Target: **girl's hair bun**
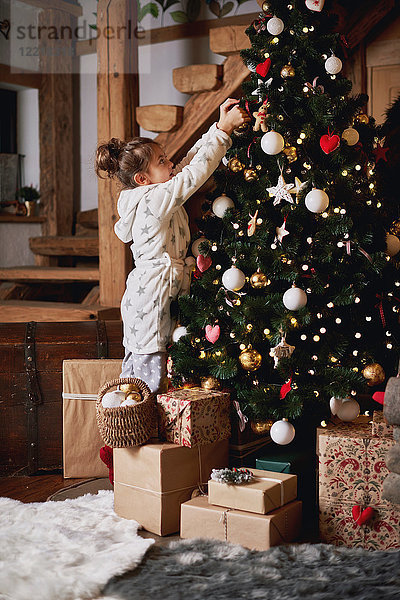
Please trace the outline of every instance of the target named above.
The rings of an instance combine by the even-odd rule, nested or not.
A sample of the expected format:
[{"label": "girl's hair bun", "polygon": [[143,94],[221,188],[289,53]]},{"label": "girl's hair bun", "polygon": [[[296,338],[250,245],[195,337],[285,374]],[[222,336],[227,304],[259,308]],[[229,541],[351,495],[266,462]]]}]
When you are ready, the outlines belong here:
[{"label": "girl's hair bun", "polygon": [[103,177],[100,172],[107,172],[108,177],[112,177],[118,173],[119,169],[119,160],[121,153],[124,149],[126,144],[117,138],[112,138],[108,143],[100,144],[97,149],[95,163],[95,169],[96,173],[99,177]]}]

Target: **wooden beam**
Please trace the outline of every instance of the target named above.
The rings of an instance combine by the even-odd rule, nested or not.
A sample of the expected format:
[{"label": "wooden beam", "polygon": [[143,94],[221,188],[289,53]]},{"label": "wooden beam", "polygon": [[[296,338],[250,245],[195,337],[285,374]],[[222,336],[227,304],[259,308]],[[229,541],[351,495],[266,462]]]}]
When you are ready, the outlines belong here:
[{"label": "wooden beam", "polygon": [[370,2],[368,6],[362,4],[353,16],[345,35],[350,49],[355,48],[370,32],[395,6],[395,0],[381,0],[373,3]]},{"label": "wooden beam", "polygon": [[43,236],[41,237],[34,237],[29,239],[29,246],[33,253],[46,256],[99,256],[99,240],[95,237],[87,237],[87,238],[72,236]]},{"label": "wooden beam", "polygon": [[211,64],[201,64],[197,65],[190,65],[173,69],[173,84],[176,89],[182,93],[191,94],[217,89],[222,86],[223,70],[223,65]]},{"label": "wooden beam", "polygon": [[241,26],[237,25],[235,26],[228,26],[210,30],[210,39],[209,39],[211,51],[217,54],[228,56],[241,50],[251,48],[251,43],[249,38],[245,32],[247,26]]},{"label": "wooden beam", "polygon": [[[98,102],[97,112],[98,118],[98,140],[103,141],[115,137],[122,139],[128,139],[138,134],[139,130],[134,117],[136,108],[139,103],[139,92],[137,38],[128,35],[126,23],[137,23],[137,3],[130,0],[115,0],[111,3],[107,0],[99,0],[97,8],[97,27],[103,32],[107,26],[120,31],[120,35],[112,39],[103,35],[98,37],[97,46],[98,74],[97,80]],[[119,306],[125,287],[126,278],[132,264],[131,254],[128,246],[119,241],[112,228],[118,217],[116,206],[119,189],[116,183],[109,179],[99,180],[98,193],[99,234],[100,248],[100,304],[108,306]]]},{"label": "wooden beam", "polygon": [[99,280],[99,269],[95,267],[47,267],[27,266],[25,267],[0,267],[0,280],[25,281],[46,281],[69,282],[75,282],[79,281],[90,282]]},{"label": "wooden beam", "polygon": [[77,214],[76,223],[90,229],[98,229],[98,208],[83,211],[79,211]]},{"label": "wooden beam", "polygon": [[12,322],[25,322],[29,314],[29,320],[40,322],[47,322],[54,321],[58,322],[73,321],[81,321],[101,319],[106,319],[117,320],[120,318],[118,309],[111,307],[102,307],[98,305],[86,305],[71,303],[52,302],[21,300],[8,300],[4,301],[0,301],[1,318],[3,323]]},{"label": "wooden beam", "polygon": [[51,0],[50,4],[48,0],[20,0],[25,4],[26,4],[40,8],[48,9],[50,8],[65,12],[75,16],[76,17],[82,16],[83,10],[80,4],[71,2],[67,2],[62,0]]},{"label": "wooden beam", "polygon": [[15,85],[19,85],[31,88],[39,89],[41,84],[41,74],[36,72],[23,70],[18,70],[18,72],[14,72],[14,67],[12,71],[9,65],[4,64],[0,64],[0,82]]},{"label": "wooden beam", "polygon": [[170,132],[175,131],[182,125],[183,113],[183,106],[167,105],[150,105],[148,106],[141,106],[136,108],[136,121],[144,130],[155,132]]},{"label": "wooden beam", "polygon": [[224,65],[224,74],[222,87],[217,90],[195,94],[188,100],[184,108],[184,115],[182,127],[177,131],[173,133],[164,133],[160,134],[156,137],[156,141],[165,148],[167,154],[171,159],[175,161],[188,151],[195,141],[199,138],[205,127],[211,124],[212,120],[216,118],[219,105],[228,97],[234,96],[241,93],[240,89],[243,82],[249,75],[250,72],[239,55],[232,55],[225,60]]}]

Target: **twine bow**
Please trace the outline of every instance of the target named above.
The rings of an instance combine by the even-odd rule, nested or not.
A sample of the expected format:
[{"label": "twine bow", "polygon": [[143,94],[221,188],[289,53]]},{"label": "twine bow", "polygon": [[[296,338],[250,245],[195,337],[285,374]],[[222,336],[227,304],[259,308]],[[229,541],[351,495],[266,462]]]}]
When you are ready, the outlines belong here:
[{"label": "twine bow", "polygon": [[239,428],[240,432],[243,432],[248,421],[248,417],[242,413],[241,409],[240,408],[239,402],[235,400],[234,402],[233,400],[234,409],[235,407],[239,420]]},{"label": "twine bow", "polygon": [[384,313],[383,304],[383,294],[381,293],[377,293],[376,296],[377,300],[378,298],[378,303],[374,307],[379,309],[379,311],[383,327],[386,328],[386,321]]},{"label": "twine bow", "polygon": [[305,84],[309,89],[311,91],[315,94],[317,91],[318,90],[320,90],[323,95],[324,91],[324,86],[322,85],[317,85],[317,80],[319,79],[318,75],[317,77],[315,77],[312,84],[310,82],[306,82],[306,84]]},{"label": "twine bow", "polygon": [[[345,240],[346,250],[348,255],[350,256],[351,254],[351,243],[355,243],[350,240]],[[365,256],[369,261],[371,263],[372,263],[372,259],[368,253],[362,248],[358,246],[358,248],[359,252]]]}]

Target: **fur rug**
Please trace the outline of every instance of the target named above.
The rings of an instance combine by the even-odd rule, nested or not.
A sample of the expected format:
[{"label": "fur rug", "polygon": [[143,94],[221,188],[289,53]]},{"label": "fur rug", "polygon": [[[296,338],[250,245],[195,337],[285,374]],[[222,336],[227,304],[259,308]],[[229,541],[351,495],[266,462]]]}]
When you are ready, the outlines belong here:
[{"label": "fur rug", "polygon": [[0,599],[5,600],[77,600],[92,599],[96,597],[109,579],[137,566],[154,540],[141,538],[137,535],[138,523],[120,518],[113,512],[113,491],[101,491],[96,495],[88,494],[75,499],[58,502],[32,503],[26,504],[6,498],[0,498]]},{"label": "fur rug", "polygon": [[158,598],[165,600],[301,600],[400,600],[400,552],[371,552],[360,549],[339,548],[322,544],[301,544],[276,547],[264,552],[249,551],[242,547],[215,541],[197,540],[172,541],[167,547],[153,547],[135,572],[113,580],[104,588],[102,600],[154,600]]}]

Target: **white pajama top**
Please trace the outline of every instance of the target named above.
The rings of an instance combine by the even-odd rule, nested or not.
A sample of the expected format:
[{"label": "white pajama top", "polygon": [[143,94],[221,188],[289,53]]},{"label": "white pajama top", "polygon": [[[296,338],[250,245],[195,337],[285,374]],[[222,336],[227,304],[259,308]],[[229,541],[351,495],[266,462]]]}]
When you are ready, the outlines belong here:
[{"label": "white pajama top", "polygon": [[173,325],[170,313],[170,303],[180,295],[189,293],[190,277],[195,258],[186,256],[190,240],[190,233],[187,214],[183,206],[187,199],[201,187],[216,169],[232,142],[229,136],[214,124],[193,147],[174,170],[174,176],[167,182],[148,185],[122,191],[119,197],[117,207],[120,218],[114,226],[116,235],[124,242],[133,241],[131,248],[136,266],[128,276],[121,304],[121,312],[124,328],[124,345],[126,350],[138,354],[149,354],[165,350],[170,341]]}]

